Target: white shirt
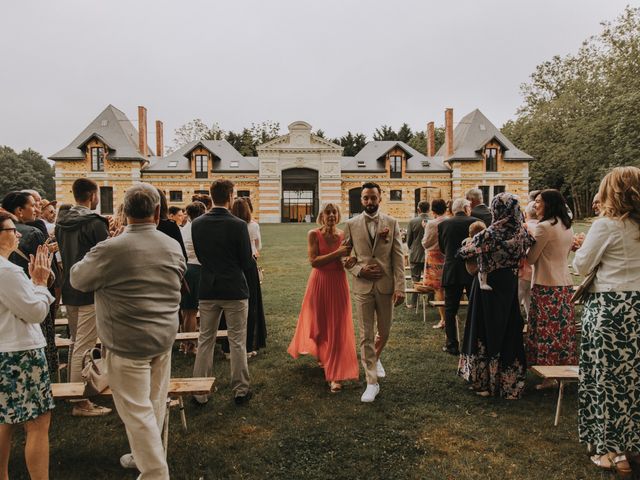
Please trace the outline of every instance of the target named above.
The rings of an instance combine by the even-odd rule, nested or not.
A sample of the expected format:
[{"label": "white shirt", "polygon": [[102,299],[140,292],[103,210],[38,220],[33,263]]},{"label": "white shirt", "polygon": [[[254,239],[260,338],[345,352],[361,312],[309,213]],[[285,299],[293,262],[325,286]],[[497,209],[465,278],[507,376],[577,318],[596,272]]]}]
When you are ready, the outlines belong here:
[{"label": "white shirt", "polygon": [[259,251],[262,247],[261,240],[260,228],[258,223],[252,220],[252,221],[248,223],[248,229],[249,233],[252,253],[255,257]]},{"label": "white shirt", "polygon": [[595,279],[589,291],[594,292],[609,292],[640,291],[640,229],[636,223],[629,220],[622,221],[606,217],[601,217],[594,222],[586,236],[583,245],[575,254],[573,265],[575,270],[582,276],[587,276],[595,267],[599,265]]},{"label": "white shirt", "polygon": [[12,352],[30,350],[45,347],[46,341],[39,324],[43,321],[49,312],[49,306],[54,300],[46,287],[34,285],[21,268],[0,256],[0,352]]},{"label": "white shirt", "polygon": [[371,238],[375,239],[377,230],[377,223],[379,220],[379,211],[378,209],[374,215],[369,215],[366,211],[362,211],[365,216],[365,223]]},{"label": "white shirt", "polygon": [[193,244],[192,237],[192,223],[190,220],[181,230],[182,237],[186,252],[187,252],[187,264],[201,265],[196,256]]}]

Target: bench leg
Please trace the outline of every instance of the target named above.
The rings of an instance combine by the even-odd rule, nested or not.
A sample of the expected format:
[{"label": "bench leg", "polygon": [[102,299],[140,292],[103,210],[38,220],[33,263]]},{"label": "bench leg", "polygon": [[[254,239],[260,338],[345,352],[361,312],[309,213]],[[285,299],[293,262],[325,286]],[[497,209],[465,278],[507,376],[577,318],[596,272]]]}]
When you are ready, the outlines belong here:
[{"label": "bench leg", "polygon": [[427,312],[427,296],[428,295],[424,294],[419,297],[421,297],[422,307],[423,318],[423,322],[426,326]]},{"label": "bench leg", "polygon": [[560,413],[561,409],[561,404],[563,396],[564,386],[564,381],[560,379],[559,384],[558,397],[556,411],[554,423],[554,426],[557,426],[559,422]]},{"label": "bench leg", "polygon": [[179,407],[182,425],[185,432],[187,432],[187,423],[185,409],[184,405],[183,396],[178,397],[179,403]]},{"label": "bench leg", "polygon": [[163,429],[163,445],[165,453],[165,458],[167,457],[168,447],[168,433],[169,429],[170,409],[171,411],[170,404],[170,398],[167,398],[166,408]]}]

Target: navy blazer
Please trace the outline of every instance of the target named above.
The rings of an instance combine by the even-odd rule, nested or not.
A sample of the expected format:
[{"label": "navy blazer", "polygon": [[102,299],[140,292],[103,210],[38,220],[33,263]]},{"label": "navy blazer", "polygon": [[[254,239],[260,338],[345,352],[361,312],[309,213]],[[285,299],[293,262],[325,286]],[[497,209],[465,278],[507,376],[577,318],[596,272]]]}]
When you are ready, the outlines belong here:
[{"label": "navy blazer", "polygon": [[485,223],[486,227],[490,226],[492,222],[492,214],[490,209],[484,204],[479,204],[471,210],[471,216],[475,217],[479,219]]},{"label": "navy blazer", "polygon": [[199,297],[202,300],[240,300],[249,298],[249,291],[246,279],[250,271],[256,267],[255,261],[252,254],[247,223],[231,214],[227,209],[220,207],[214,207],[211,211],[195,219],[192,224],[192,242],[197,257],[202,266]]},{"label": "navy blazer", "polygon": [[460,212],[438,224],[438,241],[440,250],[445,254],[445,261],[443,269],[442,282],[443,287],[458,285],[470,285],[472,282],[472,276],[467,272],[464,260],[456,255],[457,251],[461,246],[463,240],[469,236],[469,226],[479,219],[472,216],[466,216],[464,213]]}]

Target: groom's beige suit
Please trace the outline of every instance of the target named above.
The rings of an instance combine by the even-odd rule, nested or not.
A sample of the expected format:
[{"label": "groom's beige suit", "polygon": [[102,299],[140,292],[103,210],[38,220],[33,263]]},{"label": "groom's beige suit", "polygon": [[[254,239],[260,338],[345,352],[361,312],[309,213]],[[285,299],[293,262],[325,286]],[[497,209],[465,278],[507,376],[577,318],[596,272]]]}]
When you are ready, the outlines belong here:
[{"label": "groom's beige suit", "polygon": [[[361,361],[365,370],[367,384],[377,384],[376,363],[379,355],[388,340],[393,314],[393,303],[392,298],[394,291],[405,292],[404,261],[399,224],[397,220],[378,211],[377,220],[363,213],[349,220],[345,227],[345,241],[352,245],[352,254],[357,260],[356,265],[349,270],[354,276],[352,291],[354,295],[360,334]],[[376,262],[381,268],[383,275],[379,280],[373,281],[360,277],[360,271],[364,266]],[[388,228],[388,234],[385,238],[382,233]]]}]

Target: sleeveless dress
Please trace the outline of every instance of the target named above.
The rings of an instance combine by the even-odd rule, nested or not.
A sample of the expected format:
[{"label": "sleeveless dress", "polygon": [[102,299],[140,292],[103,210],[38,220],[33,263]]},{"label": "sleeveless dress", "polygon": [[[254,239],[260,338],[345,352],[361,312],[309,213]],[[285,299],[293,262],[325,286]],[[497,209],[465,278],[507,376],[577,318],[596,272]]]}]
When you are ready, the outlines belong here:
[{"label": "sleeveless dress", "polygon": [[[309,278],[295,333],[287,351],[294,359],[303,354],[311,354],[323,365],[326,381],[358,380],[359,368],[357,358],[349,287],[346,274],[341,261],[338,259],[320,267],[313,268]],[[342,233],[334,245],[328,244],[319,229],[314,231],[319,245],[319,255],[326,255],[338,249],[343,239]]]}]

